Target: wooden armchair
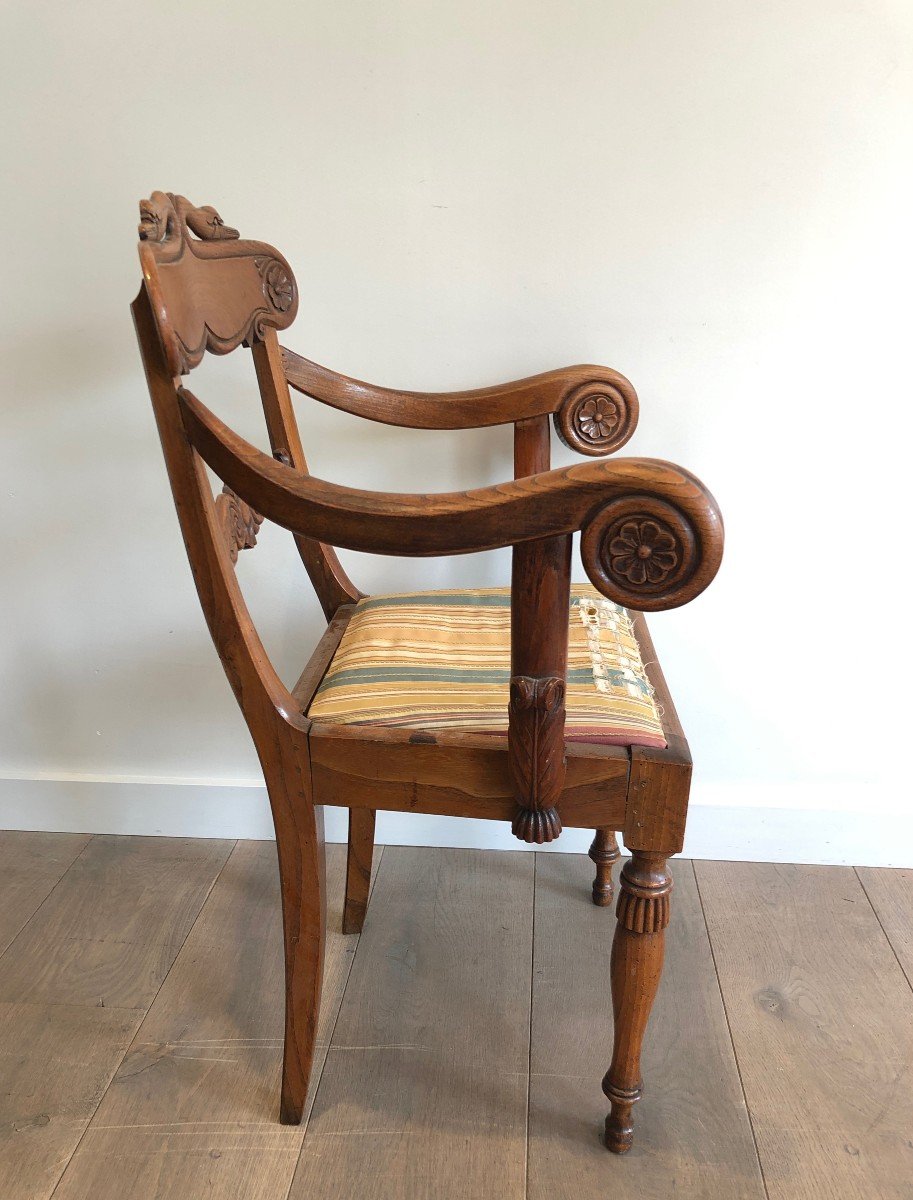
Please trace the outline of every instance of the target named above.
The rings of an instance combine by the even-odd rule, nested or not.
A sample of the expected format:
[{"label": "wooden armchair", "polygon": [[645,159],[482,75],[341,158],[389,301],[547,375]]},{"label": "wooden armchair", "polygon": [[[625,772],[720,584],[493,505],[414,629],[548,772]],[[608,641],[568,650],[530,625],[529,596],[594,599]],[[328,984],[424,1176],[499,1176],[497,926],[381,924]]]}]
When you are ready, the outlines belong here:
[{"label": "wooden armchair", "polygon": [[[692,474],[670,463],[646,458],[591,462],[549,470],[549,417],[565,443],[588,456],[607,456],[630,438],[638,417],[637,396],[627,379],[606,367],[576,366],[490,389],[437,395],[391,391],[345,378],[279,347],[276,333],[292,324],[299,303],[296,282],[287,261],[267,244],[239,239],[211,207],[197,208],[180,196],[157,192],[140,206],[142,284],[132,310],[177,511],[204,614],[262,763],[274,819],[282,889],[286,974],[286,1018],[280,1120],[297,1124],[306,1098],[320,1000],[325,918],[323,804],[349,807],[349,849],[344,929],[357,932],[365,918],[377,809],[505,819],[524,842],[550,842],[567,826],[594,828],[595,903],[609,904],[618,830],[631,854],[621,873],[611,973],[615,1026],[613,1057],[602,1086],[611,1106],[605,1144],[619,1154],[632,1145],[631,1107],[641,1097],[640,1047],[660,976],[672,881],[666,860],[682,848],[691,769],[690,755],[640,613],[683,605],[706,587],[719,568],[723,527],[714,498]],[[308,475],[288,388],[367,419],[414,428],[448,429],[515,424],[515,479],[493,487],[439,495],[384,494],[337,486]],[[253,545],[264,517],[291,531],[329,624],[293,689],[278,679],[252,623],[233,570],[239,550]],[[400,603],[417,604],[431,633],[453,607],[470,606],[496,665],[464,674],[465,663],[440,671],[440,686],[452,690],[417,714],[408,704],[384,707],[385,658],[393,643],[376,629]],[[511,591],[369,600],[347,579],[333,546],[392,555],[447,555],[513,546]],[[263,453],[233,432],[181,382],[208,351],[223,355],[245,345],[252,352],[272,453]],[[580,529],[582,562],[594,588],[571,588],[571,535]],[[225,483],[214,498],[206,465]]]}]

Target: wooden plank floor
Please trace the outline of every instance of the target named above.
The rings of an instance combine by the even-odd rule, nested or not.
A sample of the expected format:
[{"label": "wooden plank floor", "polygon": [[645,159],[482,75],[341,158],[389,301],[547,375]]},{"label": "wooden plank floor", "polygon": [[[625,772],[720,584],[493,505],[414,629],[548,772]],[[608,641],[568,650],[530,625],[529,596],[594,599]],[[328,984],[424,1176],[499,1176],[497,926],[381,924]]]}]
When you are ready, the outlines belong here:
[{"label": "wooden plank floor", "polygon": [[582,856],[400,848],[378,849],[369,918],[360,939],[340,933],[345,848],[328,847],[329,924],[326,979],[307,1123],[291,1130],[276,1123],[280,1061],[282,966],[275,847],[268,844],[0,832],[0,1199],[5,1200],[290,1200],[351,1198],[616,1200],[913,1200],[913,872],[678,861],[665,975],[644,1052],[645,1096],[636,1113],[636,1147],[622,1160],[605,1153],[597,1139],[606,1107],[599,1087],[612,1042],[608,960],[614,918],[588,903],[591,864]]}]

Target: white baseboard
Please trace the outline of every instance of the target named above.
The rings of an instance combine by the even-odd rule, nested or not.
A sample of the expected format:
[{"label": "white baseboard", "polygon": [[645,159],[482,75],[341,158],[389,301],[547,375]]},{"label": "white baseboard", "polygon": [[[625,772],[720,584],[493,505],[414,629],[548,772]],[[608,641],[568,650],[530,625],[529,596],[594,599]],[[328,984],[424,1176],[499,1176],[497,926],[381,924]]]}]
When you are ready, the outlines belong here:
[{"label": "white baseboard", "polygon": [[[913,812],[896,810],[880,814],[865,804],[870,790],[860,787],[777,785],[695,785],[684,853],[690,857],[728,860],[913,867]],[[267,839],[274,835],[264,785],[217,781],[135,779],[100,776],[0,778],[0,829],[156,835],[181,837]],[[505,823],[398,813],[378,814],[378,843],[518,850],[528,849],[516,840]],[[588,831],[569,829],[549,848],[557,852],[585,852],[592,837]],[[341,809],[326,809],[326,832],[329,841],[346,840],[346,812]]]}]

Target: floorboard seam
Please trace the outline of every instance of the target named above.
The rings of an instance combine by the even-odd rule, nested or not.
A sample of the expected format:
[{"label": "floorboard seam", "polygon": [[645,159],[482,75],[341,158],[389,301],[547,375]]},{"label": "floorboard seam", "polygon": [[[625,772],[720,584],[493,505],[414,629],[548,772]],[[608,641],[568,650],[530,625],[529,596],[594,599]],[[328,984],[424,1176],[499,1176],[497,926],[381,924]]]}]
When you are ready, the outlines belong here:
[{"label": "floorboard seam", "polygon": [[711,935],[699,879],[696,862],[692,858],[691,865],[706,933],[710,950],[719,992],[738,1076],[744,1104],[755,1151],[763,1189],[766,1197],[770,1200],[770,1193],[766,1178],[755,1129],[732,1029],[730,1017],[720,977],[713,940]]},{"label": "floorboard seam", "polygon": [[141,1027],[166,981],[170,975],[215,887],[238,845],[238,840],[234,840],[231,849],[213,879],[203,898],[197,913],[175,954],[169,967],[146,1007],[140,1014],[136,1027],[122,1054],[116,1063],[107,1083],[63,1169],[48,1199],[53,1200],[82,1144],[109,1089],[132,1046]]},{"label": "floorboard seam", "polygon": [[854,866],[853,870],[860,885],[873,912],[903,975],[912,991],[913,989],[913,980],[907,972],[894,946],[890,936],[884,926],[877,908],[867,890],[858,868]]},{"label": "floorboard seam", "polygon": [[4,949],[0,953],[0,961],[12,947],[26,928],[42,909],[75,865],[94,841],[98,835],[91,834],[86,843],[55,883],[36,909],[28,916]]},{"label": "floorboard seam", "polygon": [[[287,1200],[295,1181],[301,1157],[303,1153],[312,1114],[317,1101],[323,1074],[333,1046],[333,1040],[344,1002],[346,992],[363,934],[363,928],[358,934],[354,951],[349,964],[332,1027],[328,1034],[326,1051],[313,1091],[313,1099],[307,1113],[301,1143],[283,1200]],[[370,900],[377,882],[384,856],[385,846],[381,845],[374,848],[379,853],[373,879],[370,884],[364,921],[370,908]]]},{"label": "floorboard seam", "polygon": [[533,1018],[536,948],[535,932],[536,918],[536,893],[539,858],[538,852],[533,852],[532,920],[531,925],[530,978],[527,1072],[527,1089],[524,1174],[523,1194],[528,1199],[529,1192],[530,1116],[532,1068]]}]

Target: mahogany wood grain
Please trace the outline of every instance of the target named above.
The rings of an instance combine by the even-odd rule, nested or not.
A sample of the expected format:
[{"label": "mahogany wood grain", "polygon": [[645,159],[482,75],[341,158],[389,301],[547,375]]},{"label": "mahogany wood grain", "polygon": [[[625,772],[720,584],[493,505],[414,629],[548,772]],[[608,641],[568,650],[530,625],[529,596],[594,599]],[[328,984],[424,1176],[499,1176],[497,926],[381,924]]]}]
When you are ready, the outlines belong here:
[{"label": "mahogany wood grain", "polygon": [[490,1197],[519,1200],[524,1196],[534,855],[387,846],[372,897],[370,930],[362,937],[343,1000],[289,1199],[383,1196],[385,1200],[412,1200],[420,1195],[442,1200]]},{"label": "mahogany wood grain", "polygon": [[330,665],[350,619],[354,611],[354,606],[345,605],[336,611],[292,690],[292,695],[298,709],[302,716],[307,716],[310,705]]},{"label": "mahogany wood grain", "polygon": [[[281,361],[275,330],[266,329],[261,340],[252,342],[251,349],[273,455],[306,475],[308,470],[297,423]],[[296,534],[295,539],[298,550],[328,620],[342,606],[355,602],[361,594],[348,578],[333,547]]]},{"label": "mahogany wood grain", "polygon": [[612,1061],[603,1081],[603,1091],[612,1104],[605,1123],[605,1140],[607,1148],[616,1153],[626,1153],[633,1143],[632,1107],[642,1097],[643,1087],[640,1060],[644,1036],[663,970],[666,928],[670,917],[669,895],[673,883],[663,855],[646,854],[636,849],[621,869],[617,921],[611,956],[611,980],[614,1020],[614,1040]]},{"label": "mahogany wood grain", "polygon": [[0,830],[0,878],[3,882],[2,902],[0,906],[0,955],[4,951],[91,840],[91,834],[42,833]]},{"label": "mahogany wood grain", "polygon": [[216,210],[208,206],[196,208],[182,196],[156,191],[149,200],[141,202],[140,243],[139,250],[145,288],[153,310],[158,337],[168,371],[173,377],[187,372],[200,363],[206,350],[221,355],[263,335],[267,328],[284,329],[294,320],[298,305],[297,285],[288,262],[273,247],[261,242],[239,240],[238,232],[224,224]]},{"label": "mahogany wood grain", "polygon": [[[586,575],[606,597],[639,611],[656,611],[687,603],[710,583],[720,566],[724,535],[718,506],[703,484],[687,471],[660,460],[628,459],[549,470],[549,416],[566,444],[591,457],[606,456],[626,442],[637,424],[639,404],[631,383],[607,367],[576,367],[473,393],[400,393],[346,378],[279,349],[276,332],[292,323],[298,304],[297,284],[287,261],[266,243],[242,241],[215,210],[160,191],[140,206],[143,283],[132,311],[174,499],[204,616],[261,761],[276,830],[284,923],[286,1008],[281,1120],[302,1118],[316,1041],[325,933],[323,804],[341,804],[351,809],[346,927],[358,927],[363,916],[376,809],[509,819],[517,836],[534,843],[553,840],[566,824],[597,828],[600,899],[606,896],[605,872],[613,830],[622,830],[635,858],[623,871],[613,975],[618,1035],[606,1086],[613,1105],[608,1144],[622,1150],[630,1143],[628,1115],[637,1090],[639,1048],[661,963],[662,931],[668,911],[663,863],[682,842],[690,779],[690,758],[669,700],[669,748],[663,752],[565,744],[564,730],[571,536],[578,531]],[[513,546],[511,675],[506,738],[310,724],[307,712],[360,595],[340,566],[334,547],[404,556],[463,553]],[[288,383],[321,401],[375,420],[424,428],[462,428],[514,422],[514,479],[474,491],[421,495],[369,492],[315,479],[307,471]],[[233,570],[240,549],[253,548],[263,518],[291,529],[330,626],[291,692],[268,660]],[[240,438],[180,383],[206,352],[227,353],[243,345],[251,349],[273,457]],[[222,494],[214,500],[206,465],[222,479]]]},{"label": "mahogany wood grain", "polygon": [[[503,737],[479,735],[435,736],[434,742],[407,730],[385,731],[390,736],[367,738],[365,730],[314,722],[310,741],[314,791],[323,804],[513,821],[516,805]],[[601,824],[623,825],[630,762],[623,748],[572,745],[567,746],[567,773],[559,802],[565,827],[595,827]]]},{"label": "mahogany wood grain", "polygon": [[[565,536],[522,543],[513,547],[511,594],[511,674],[508,711],[508,765],[518,806],[511,825],[514,835],[528,843],[542,844],[559,837],[562,827],[557,804],[563,788],[566,768],[564,751],[565,703],[565,679],[567,664],[567,614],[569,607],[571,537]],[[514,423],[514,479],[522,479],[550,468],[550,432],[547,418],[541,416]]]},{"label": "mahogany wood grain", "polygon": [[550,427],[546,417],[535,417],[515,422],[514,428],[514,478],[518,479],[548,471],[551,465],[550,456]]},{"label": "mahogany wood grain", "polygon": [[634,630],[662,719],[664,734],[668,743],[665,749],[631,747],[631,779],[623,834],[626,848],[663,851],[668,855],[680,852],[683,847],[692,769],[690,751],[659,663],[643,614],[633,613]]},{"label": "mahogany wood grain", "polygon": [[908,1085],[913,1052],[913,993],[852,868],[764,864],[700,862],[696,870],[722,990],[771,1200],[858,1200],[909,1200],[912,1175],[913,1088]]},{"label": "mahogany wood grain", "polygon": [[[284,987],[280,893],[275,846],[269,842],[242,842],[237,845],[62,1178],[54,1200],[187,1199],[205,1195],[213,1200],[269,1200],[286,1195],[307,1125],[288,1127],[275,1123],[275,1106],[282,1061],[282,1002]],[[335,845],[328,848],[329,917],[324,991],[307,1112],[312,1104],[358,940],[341,936],[340,921],[345,852]]]},{"label": "mahogany wood grain", "polygon": [[588,856],[596,866],[596,875],[592,885],[592,895],[593,903],[600,907],[610,906],[614,895],[613,876],[613,868],[620,856],[620,852],[615,833],[611,828],[600,828],[595,831],[594,839],[588,851]]},{"label": "mahogany wood grain", "polygon": [[193,924],[231,848],[231,842],[99,836],[92,840],[0,958],[0,1197],[47,1200]]},{"label": "mahogany wood grain", "polygon": [[257,747],[274,817],[282,902],[286,984],[285,1035],[280,1112],[281,1123],[298,1124],[303,1116],[315,1048],[322,990],[326,929],[325,853],[323,808],[314,802],[308,747],[305,740],[288,735],[281,725],[275,725],[271,743],[267,729],[258,740]]},{"label": "mahogany wood grain", "polygon": [[227,676],[247,722],[261,765],[270,801],[279,855],[286,952],[286,1037],[280,1119],[287,1122],[300,1119],[307,1092],[307,1080],[313,1053],[319,1003],[325,919],[323,826],[322,811],[313,801],[307,740],[308,724],[268,657],[247,610],[218,521],[205,468],[184,435],[176,402],[175,379],[170,376],[160,340],[156,337],[154,308],[144,288],[133,304],[134,319],[178,516],[203,611]]},{"label": "mahogany wood grain", "polygon": [[565,683],[568,647],[568,614],[570,606],[571,536],[565,535],[515,545],[512,557],[511,608],[511,668],[508,745],[509,766],[518,807],[511,826],[517,838],[532,843],[550,842],[560,835],[562,826],[558,806],[565,780]]},{"label": "mahogany wood grain", "polygon": [[[656,459],[622,459],[590,462],[471,491],[425,495],[370,492],[329,483],[300,473],[262,453],[229,428],[183,386],[177,396],[186,436],[205,462],[256,510],[283,527],[330,544],[375,553],[413,556],[469,553],[583,530],[582,559],[593,584],[612,599],[647,611],[677,607],[698,595],[714,578],[722,559],[723,533],[718,506],[706,488],[690,472]],[[634,575],[635,550],[628,554],[613,551],[618,528],[642,529],[649,525],[675,546],[668,569],[661,567],[655,581]],[[648,555],[653,552],[645,539],[640,547]]]},{"label": "mahogany wood grain", "polygon": [[354,807],[349,809],[349,817],[345,896],[342,927],[345,934],[358,933],[362,931],[368,904],[374,847],[375,827],[375,810]]},{"label": "mahogany wood grain", "polygon": [[288,382],[296,390],[335,408],[361,417],[391,425],[413,428],[448,430],[485,427],[548,416],[559,411],[564,401],[578,388],[588,386],[616,389],[631,395],[634,391],[628,380],[613,369],[589,365],[572,366],[489,388],[445,393],[410,392],[380,387],[344,376],[312,362],[283,347],[282,360]]},{"label": "mahogany wood grain", "polygon": [[635,1145],[620,1163],[609,1159],[599,1141],[605,1109],[599,1090],[593,1087],[593,1068],[611,1040],[613,1016],[607,978],[613,929],[605,911],[580,902],[588,891],[590,864],[585,855],[537,854],[530,1071],[528,1174],[528,1200],[607,1196],[620,1200],[698,1200],[767,1200],[691,865],[688,861],[676,862],[676,888],[664,973],[643,1055],[646,1094],[638,1110]]}]

